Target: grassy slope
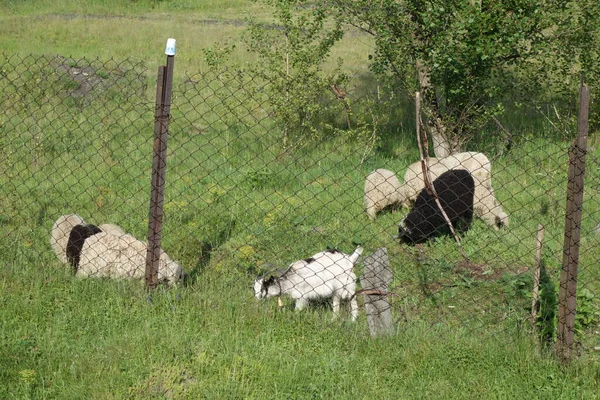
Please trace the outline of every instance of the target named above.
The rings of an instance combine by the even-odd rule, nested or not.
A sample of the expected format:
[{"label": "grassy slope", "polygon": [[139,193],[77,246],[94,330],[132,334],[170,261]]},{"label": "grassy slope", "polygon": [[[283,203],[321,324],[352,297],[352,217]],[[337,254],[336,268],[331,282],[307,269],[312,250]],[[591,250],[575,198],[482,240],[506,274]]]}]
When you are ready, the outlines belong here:
[{"label": "grassy slope", "polygon": [[[252,16],[257,19],[267,21],[271,19],[267,8],[255,1],[237,1],[185,2],[153,1],[126,2],[36,1],[32,2],[4,1],[1,18],[0,35],[4,51],[10,54],[16,52],[24,54],[58,54],[76,59],[83,58],[119,59],[130,58],[143,60],[153,66],[164,64],[164,50],[166,39],[172,37],[177,39],[177,74],[186,71],[197,71],[203,56],[202,50],[217,42],[232,42],[237,44],[237,50],[233,55],[233,60],[239,62],[247,61],[248,53],[239,41],[239,35],[243,32],[247,17]],[[347,60],[363,59],[371,47],[370,41],[361,36],[353,36],[345,40],[346,45],[336,48],[332,54],[332,60],[342,57]],[[350,62],[351,73],[363,72],[364,68]]]},{"label": "grassy slope", "polygon": [[[460,258],[450,239],[426,247],[427,262],[416,264],[413,250],[400,247],[391,240],[400,214],[391,212],[369,223],[362,212],[362,180],[371,169],[383,166],[400,172],[414,156],[406,142],[388,144],[389,152],[397,157],[376,154],[360,165],[361,149],[334,143],[292,158],[278,157],[277,141],[263,133],[223,128],[193,136],[189,129],[207,123],[198,116],[173,124],[168,178],[173,182],[167,194],[165,248],[198,278],[193,286],[155,292],[151,297],[136,283],[73,279],[48,249],[48,229],[54,218],[69,207],[95,222],[114,221],[139,237],[144,237],[149,145],[140,135],[148,115],[134,107],[125,113],[135,120],[109,122],[95,110],[72,113],[83,121],[72,128],[62,125],[45,138],[20,126],[6,138],[22,137],[24,146],[14,144],[4,157],[10,167],[2,177],[3,197],[0,284],[0,398],[150,398],[334,398],[377,397],[388,398],[594,398],[600,375],[598,367],[583,360],[566,369],[542,354],[518,330],[525,321],[528,300],[514,275],[530,266],[537,223],[547,226],[545,260],[554,277],[560,261],[565,147],[532,140],[494,163],[496,193],[513,220],[510,229],[498,234],[477,221],[463,242],[473,263],[485,266],[484,274],[473,276],[455,267]],[[165,37],[178,37],[178,68],[194,70],[201,53],[188,51],[241,31],[237,25],[206,25],[196,22],[208,18],[240,18],[250,3],[234,2],[197,9],[183,2],[137,2],[126,7],[97,2],[43,3],[40,9],[7,2],[10,12],[1,14],[0,39],[6,52],[70,54],[77,58],[132,57],[161,64]],[[321,308],[297,314],[288,306],[279,311],[273,302],[258,303],[251,296],[252,274],[265,263],[283,264],[329,245],[351,252],[353,239],[361,239],[368,251],[387,245],[395,272],[394,290],[402,296],[393,300],[400,334],[390,339],[371,341],[362,315],[356,325],[330,321],[330,312]],[[591,288],[598,284],[593,266],[599,255],[592,234],[594,218],[584,220],[584,284]],[[67,18],[48,14],[126,15],[122,18]],[[600,206],[589,200],[586,212],[593,217]],[[42,142],[38,150],[26,146],[36,137]],[[592,170],[587,180],[597,182],[599,172]],[[212,253],[202,252],[207,243],[213,247]],[[47,112],[39,121],[53,119]],[[593,185],[586,195],[593,200]],[[109,96],[100,101],[120,101]]]}]

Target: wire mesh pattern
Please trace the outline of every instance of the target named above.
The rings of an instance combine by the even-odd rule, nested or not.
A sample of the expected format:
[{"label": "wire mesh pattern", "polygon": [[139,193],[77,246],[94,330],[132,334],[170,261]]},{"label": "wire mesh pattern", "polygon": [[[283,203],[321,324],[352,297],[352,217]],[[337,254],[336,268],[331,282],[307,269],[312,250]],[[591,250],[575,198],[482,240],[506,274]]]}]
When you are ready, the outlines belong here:
[{"label": "wire mesh pattern", "polygon": [[[395,322],[416,321],[474,329],[504,329],[529,323],[538,224],[544,225],[540,307],[537,322],[540,329],[555,332],[555,308],[563,251],[569,142],[522,134],[504,154],[488,152],[493,146],[428,161],[433,182],[448,171],[468,171],[473,183],[465,189],[474,199],[449,208],[467,210],[457,227],[460,247],[452,235],[434,235],[416,246],[398,242],[399,225],[411,211],[418,212],[424,181],[411,126],[399,127],[381,137],[378,145],[342,134],[349,118],[348,107],[360,110],[367,97],[353,97],[350,89],[343,104],[333,96],[327,109],[331,113],[318,121],[321,135],[315,138],[300,132],[292,144],[292,127],[279,125],[266,92],[269,84],[239,73],[210,70],[176,77],[171,104],[164,211],[162,280],[176,284],[189,274],[191,291],[208,269],[229,274],[248,284],[257,283],[256,298],[288,293],[299,309],[310,296],[290,294],[310,291],[333,299],[334,312],[340,300],[358,301],[359,314],[365,312],[360,283],[363,270],[361,258],[346,270],[331,255],[349,258],[360,242],[364,259],[383,248],[393,277],[384,292],[364,294],[386,297]],[[1,54],[0,61],[0,188],[1,252],[8,262],[57,263],[57,258],[77,276],[143,278],[152,157],[154,76],[143,63],[131,60],[109,61]],[[583,306],[575,318],[579,342],[588,347],[600,344],[592,333],[598,323],[598,290],[600,286],[598,238],[598,151],[589,149],[581,230],[578,298]],[[53,233],[52,245],[47,244],[54,224],[73,213],[81,220]],[[301,276],[308,288],[283,287]],[[278,274],[264,275],[275,266],[289,266]],[[299,273],[288,279],[298,268],[313,272],[309,279]],[[74,226],[84,233],[75,237]],[[328,135],[322,132],[337,124]]]}]

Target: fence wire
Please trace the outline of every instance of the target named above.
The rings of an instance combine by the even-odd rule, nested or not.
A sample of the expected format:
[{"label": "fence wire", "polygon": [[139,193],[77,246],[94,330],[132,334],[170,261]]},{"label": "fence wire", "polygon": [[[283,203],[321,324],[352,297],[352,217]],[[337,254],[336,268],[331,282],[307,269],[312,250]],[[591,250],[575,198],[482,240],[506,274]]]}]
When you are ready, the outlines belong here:
[{"label": "fence wire", "polygon": [[[309,297],[332,297],[335,311],[339,300],[351,303],[348,318],[364,313],[364,296],[386,297],[396,326],[415,320],[472,329],[503,329],[529,326],[538,224],[544,228],[537,327],[551,341],[556,331],[556,306],[563,249],[569,141],[533,135],[534,127],[515,127],[513,147],[501,152],[494,143],[474,142],[472,151],[429,162],[434,187],[459,233],[460,247],[452,234],[437,236],[434,231],[445,229],[444,220],[426,221],[436,211],[424,189],[412,125],[368,115],[368,109],[385,109],[376,96],[348,89],[340,102],[339,90],[322,99],[325,116],[297,109],[299,126],[282,124],[269,97],[269,83],[235,71],[208,69],[199,73],[176,74],[170,119],[160,279],[173,285],[185,280],[190,290],[201,290],[204,277],[215,273],[254,291],[235,291],[231,295],[265,297],[288,293],[290,307],[305,308]],[[2,259],[8,264],[49,265],[79,277],[144,278],[152,159],[155,76],[143,63],[131,60],[109,61],[1,54],[0,63],[0,214]],[[584,347],[597,347],[599,270],[599,151],[589,149],[581,232],[578,286],[577,340]],[[360,293],[364,260],[379,249],[384,249],[393,278],[383,292]],[[469,179],[443,174],[449,170],[467,170]]]}]

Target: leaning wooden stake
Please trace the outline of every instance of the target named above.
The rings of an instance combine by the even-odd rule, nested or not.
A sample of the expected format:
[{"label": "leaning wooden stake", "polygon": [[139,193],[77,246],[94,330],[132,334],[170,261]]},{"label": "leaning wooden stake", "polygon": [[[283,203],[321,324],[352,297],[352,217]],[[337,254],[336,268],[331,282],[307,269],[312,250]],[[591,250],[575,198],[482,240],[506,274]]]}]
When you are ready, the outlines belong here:
[{"label": "leaning wooden stake", "polygon": [[539,289],[540,283],[542,247],[543,237],[544,233],[544,229],[543,225],[539,224],[538,229],[536,244],[536,249],[535,268],[533,280],[533,289],[532,302],[531,317],[532,331],[535,332],[537,318],[539,298]]},{"label": "leaning wooden stake", "polygon": [[421,129],[422,125],[420,113],[420,92],[415,92],[416,120],[416,128],[417,140],[419,151],[425,189],[433,196],[435,201],[455,240],[458,245],[464,259],[468,262],[470,262],[463,248],[459,237],[456,233],[452,224],[443,207],[435,190],[431,177],[429,167],[428,140],[425,131]]},{"label": "leaning wooden stake", "polygon": [[578,138],[571,143],[569,162],[569,176],[568,180],[563,257],[559,293],[558,327],[557,334],[556,353],[563,362],[571,361],[574,344],[574,331],[576,308],[577,279],[579,256],[580,234],[583,200],[584,180],[587,145],[589,105],[590,98],[588,89],[582,79],[580,86],[578,130]]}]

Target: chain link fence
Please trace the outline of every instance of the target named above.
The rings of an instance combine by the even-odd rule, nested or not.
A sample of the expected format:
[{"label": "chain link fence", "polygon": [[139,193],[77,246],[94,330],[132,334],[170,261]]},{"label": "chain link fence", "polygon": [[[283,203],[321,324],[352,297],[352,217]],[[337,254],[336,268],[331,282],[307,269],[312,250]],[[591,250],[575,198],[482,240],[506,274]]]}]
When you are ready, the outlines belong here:
[{"label": "chain link fence", "polygon": [[[557,301],[564,240],[569,141],[550,134],[552,126],[534,115],[502,123],[514,135],[511,149],[503,147],[495,135],[472,143],[471,153],[444,161],[431,160],[433,179],[449,169],[470,169],[473,182],[472,222],[459,235],[460,247],[451,233],[417,245],[398,242],[399,226],[424,187],[407,180],[419,157],[414,131],[414,122],[413,107],[377,89],[346,88],[341,102],[339,87],[322,100],[324,116],[297,109],[299,120],[319,128],[300,131],[278,122],[266,83],[235,71],[208,69],[195,73],[175,73],[169,130],[162,237],[161,279],[174,284],[187,277],[187,290],[200,290],[214,276],[233,284],[231,295],[252,298],[288,291],[297,309],[306,307],[304,291],[316,289],[321,296],[331,296],[356,304],[345,314],[365,313],[360,283],[364,260],[383,248],[392,276],[384,291],[363,294],[387,299],[395,325],[418,322],[452,325],[459,329],[500,331],[530,326],[538,225],[544,226],[540,265],[540,303],[535,324],[549,342],[556,336]],[[144,278],[153,138],[155,76],[143,63],[131,60],[109,61],[1,54],[0,61],[0,227],[0,251],[6,265],[26,265],[47,273]],[[598,346],[599,235],[598,152],[593,139],[588,154],[581,230],[575,337],[583,350]],[[332,283],[331,266],[343,269],[344,282]],[[80,223],[86,227],[74,237],[72,228]],[[378,119],[368,113],[391,109]],[[76,214],[83,220],[63,219],[59,216]],[[363,254],[355,264],[353,254],[360,248]],[[314,268],[329,271],[326,277]],[[341,267],[340,258],[351,264]]]}]

